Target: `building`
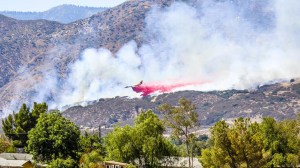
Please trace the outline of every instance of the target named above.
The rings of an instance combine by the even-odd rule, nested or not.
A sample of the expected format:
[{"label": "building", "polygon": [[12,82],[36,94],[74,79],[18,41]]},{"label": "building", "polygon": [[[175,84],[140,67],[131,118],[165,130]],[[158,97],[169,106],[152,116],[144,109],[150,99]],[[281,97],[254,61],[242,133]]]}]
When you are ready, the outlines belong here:
[{"label": "building", "polygon": [[0,167],[3,168],[33,168],[33,163],[32,165],[31,161],[21,160],[7,160],[3,158],[0,158]]},{"label": "building", "polygon": [[33,162],[33,156],[29,154],[23,153],[1,153],[0,156],[0,158],[3,158],[7,160],[24,160]]},{"label": "building", "polygon": [[[34,166],[33,162],[34,163],[32,155],[23,153],[1,153],[0,156],[0,168],[33,168]],[[46,167],[46,165],[36,164],[35,163],[35,167],[40,168]]]},{"label": "building", "polygon": [[120,162],[110,161],[104,161],[104,168],[126,168],[126,167],[128,164]]},{"label": "building", "polygon": [[[161,166],[159,167],[168,168],[189,168],[189,158],[187,157],[166,157],[162,160],[161,161]],[[192,158],[191,162],[191,166],[194,168],[203,168],[203,167],[197,158]]]}]

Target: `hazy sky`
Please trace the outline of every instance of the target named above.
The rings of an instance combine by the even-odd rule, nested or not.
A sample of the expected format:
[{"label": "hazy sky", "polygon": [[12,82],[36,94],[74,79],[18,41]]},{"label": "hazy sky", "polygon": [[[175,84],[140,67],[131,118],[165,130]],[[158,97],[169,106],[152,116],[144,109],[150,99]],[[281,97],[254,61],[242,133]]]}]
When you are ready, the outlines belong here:
[{"label": "hazy sky", "polygon": [[44,11],[56,6],[64,4],[71,4],[83,6],[98,7],[111,7],[120,4],[127,0],[0,0],[0,11]]}]

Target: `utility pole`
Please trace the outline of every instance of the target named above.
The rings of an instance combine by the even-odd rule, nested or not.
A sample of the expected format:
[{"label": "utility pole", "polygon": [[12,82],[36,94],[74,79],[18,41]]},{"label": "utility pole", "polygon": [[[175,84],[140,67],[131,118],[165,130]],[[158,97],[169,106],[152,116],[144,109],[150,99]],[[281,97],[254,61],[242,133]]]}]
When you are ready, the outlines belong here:
[{"label": "utility pole", "polygon": [[99,130],[98,135],[98,136],[101,140],[101,126],[100,124],[98,130],[99,128],[98,132]]}]

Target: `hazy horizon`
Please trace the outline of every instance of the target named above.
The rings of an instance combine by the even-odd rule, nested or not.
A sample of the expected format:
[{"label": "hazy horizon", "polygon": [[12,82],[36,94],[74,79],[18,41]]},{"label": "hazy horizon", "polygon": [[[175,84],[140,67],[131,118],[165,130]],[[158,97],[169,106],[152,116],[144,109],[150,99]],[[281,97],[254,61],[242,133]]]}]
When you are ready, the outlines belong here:
[{"label": "hazy horizon", "polygon": [[[25,1],[19,0],[13,0],[9,1],[6,1],[2,3],[0,7],[0,11],[7,11],[28,12],[41,12],[46,11],[54,7],[62,5],[73,5],[89,7],[111,7],[116,6],[126,1],[127,0],[109,0],[111,1],[103,0],[87,0],[83,1],[77,0],[44,0],[43,3],[39,3],[38,4],[36,0],[29,0]],[[0,1],[4,1],[2,0],[0,0]]]}]

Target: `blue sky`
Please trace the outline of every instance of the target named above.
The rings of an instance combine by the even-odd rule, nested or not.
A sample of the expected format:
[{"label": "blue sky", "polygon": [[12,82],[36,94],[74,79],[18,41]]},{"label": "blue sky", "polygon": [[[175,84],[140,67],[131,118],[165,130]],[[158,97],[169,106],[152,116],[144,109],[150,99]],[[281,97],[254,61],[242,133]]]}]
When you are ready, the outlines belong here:
[{"label": "blue sky", "polygon": [[44,11],[56,6],[64,4],[71,4],[83,6],[98,7],[110,7],[115,6],[121,3],[127,1],[125,0],[0,0],[0,11]]}]

